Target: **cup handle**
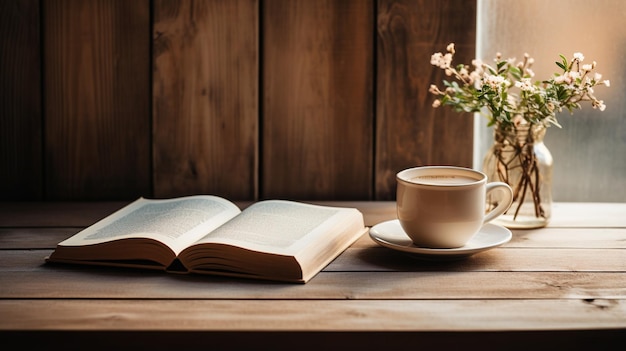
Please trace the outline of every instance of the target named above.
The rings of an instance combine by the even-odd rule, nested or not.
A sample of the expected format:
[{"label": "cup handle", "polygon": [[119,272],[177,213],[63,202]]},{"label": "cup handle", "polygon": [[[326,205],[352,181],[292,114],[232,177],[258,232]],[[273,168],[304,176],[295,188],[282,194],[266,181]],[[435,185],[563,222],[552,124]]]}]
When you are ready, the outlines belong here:
[{"label": "cup handle", "polygon": [[512,203],[513,199],[513,195],[511,187],[507,184],[503,182],[491,182],[486,185],[486,195],[493,191],[499,191],[502,195],[502,197],[495,208],[486,214],[483,221],[483,224],[488,222],[494,219],[502,214],[508,210]]}]

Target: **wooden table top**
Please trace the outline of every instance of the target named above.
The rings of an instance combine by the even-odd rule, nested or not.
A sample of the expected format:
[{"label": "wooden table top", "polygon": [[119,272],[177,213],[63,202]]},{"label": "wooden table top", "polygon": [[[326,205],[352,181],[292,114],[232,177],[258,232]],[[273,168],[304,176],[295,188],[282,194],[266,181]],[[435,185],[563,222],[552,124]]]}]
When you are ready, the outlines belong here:
[{"label": "wooden table top", "polygon": [[[43,262],[57,243],[126,204],[120,202],[66,203],[0,203],[0,336],[4,342],[15,341],[25,346],[72,349],[110,349],[122,346],[134,349],[204,348],[215,349],[328,349],[349,347],[354,350],[387,350],[404,347],[468,348],[521,350],[530,347],[561,349],[585,349],[626,343],[626,203],[558,203],[554,205],[552,222],[545,229],[513,230],[513,239],[504,245],[459,261],[447,262],[423,261],[378,245],[366,234],[307,284],[289,284],[221,277],[171,274],[133,269],[48,265]],[[362,211],[369,226],[395,218],[395,202],[315,202],[325,204],[357,207]]]}]

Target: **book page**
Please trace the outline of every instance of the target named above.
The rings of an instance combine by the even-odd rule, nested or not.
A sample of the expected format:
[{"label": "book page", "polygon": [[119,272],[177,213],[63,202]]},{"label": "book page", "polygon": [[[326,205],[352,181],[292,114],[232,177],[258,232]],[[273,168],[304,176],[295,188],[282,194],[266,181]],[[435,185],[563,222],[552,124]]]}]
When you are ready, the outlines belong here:
[{"label": "book page", "polygon": [[157,240],[166,244],[177,254],[184,248],[237,215],[241,211],[234,204],[222,198],[211,196],[190,196],[182,198],[159,200],[140,199],[125,207],[119,211],[59,244],[64,246],[87,245],[127,238],[149,238]]},{"label": "book page", "polygon": [[290,254],[303,238],[318,229],[327,229],[337,222],[330,219],[340,220],[335,216],[345,209],[330,207],[324,207],[277,200],[256,203],[245,210],[238,217],[201,239],[197,243],[223,243],[247,248],[258,251]]}]

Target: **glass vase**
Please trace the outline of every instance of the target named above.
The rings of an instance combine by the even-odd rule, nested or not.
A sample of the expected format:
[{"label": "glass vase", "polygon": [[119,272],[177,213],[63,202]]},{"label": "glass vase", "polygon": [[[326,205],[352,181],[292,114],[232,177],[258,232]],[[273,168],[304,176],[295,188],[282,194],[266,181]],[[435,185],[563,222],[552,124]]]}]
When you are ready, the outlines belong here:
[{"label": "glass vase", "polygon": [[[492,222],[512,229],[545,227],[550,220],[552,208],[552,182],[553,162],[552,155],[544,143],[546,129],[544,125],[527,125],[512,125],[506,126],[498,125],[494,126],[494,141],[484,158],[483,171],[488,177],[490,181],[498,181],[505,182],[510,185],[513,191],[513,203],[507,212],[497,218]],[[497,205],[498,199],[495,195],[487,197],[487,210]]]}]

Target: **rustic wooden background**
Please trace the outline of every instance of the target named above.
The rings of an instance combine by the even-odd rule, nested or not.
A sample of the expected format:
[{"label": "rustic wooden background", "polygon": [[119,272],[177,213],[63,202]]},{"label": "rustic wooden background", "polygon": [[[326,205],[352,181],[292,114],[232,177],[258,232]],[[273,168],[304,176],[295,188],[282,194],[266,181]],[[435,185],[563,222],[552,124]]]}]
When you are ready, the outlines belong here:
[{"label": "rustic wooden background", "polygon": [[130,200],[139,197],[167,197],[194,194],[215,194],[234,200],[277,198],[320,200],[387,200],[395,198],[395,172],[407,167],[432,164],[472,165],[472,117],[432,107],[428,86],[443,79],[440,71],[429,64],[431,53],[444,50],[449,41],[457,44],[457,60],[469,63],[475,52],[476,0],[133,0],[14,0],[0,2],[0,200]]}]

